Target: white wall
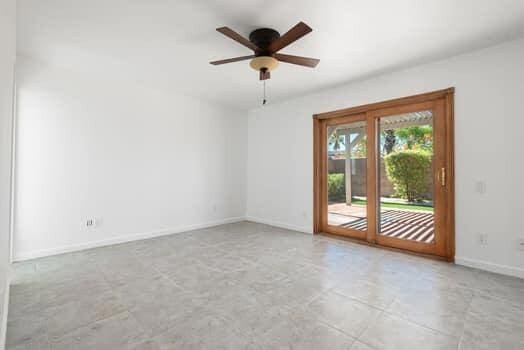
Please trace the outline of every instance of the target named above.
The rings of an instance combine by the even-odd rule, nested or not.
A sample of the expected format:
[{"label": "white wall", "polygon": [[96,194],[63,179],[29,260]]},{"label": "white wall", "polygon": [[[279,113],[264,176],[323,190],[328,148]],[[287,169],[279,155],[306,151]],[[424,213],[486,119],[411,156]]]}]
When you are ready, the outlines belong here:
[{"label": "white wall", "polygon": [[[245,211],[246,131],[247,127],[245,114],[194,98],[132,85],[98,80],[36,63],[28,59],[19,60],[17,74],[17,109],[14,259],[18,260],[76,249],[194,228],[244,217]],[[97,218],[97,228],[88,229],[85,225],[87,218]]]},{"label": "white wall", "polygon": [[[517,238],[524,237],[522,218],[524,211],[524,152],[523,145],[524,115],[524,39],[446,60],[354,83],[282,103],[251,110],[248,123],[248,168],[247,215],[252,219],[298,229],[307,232],[312,232],[312,114],[421,93],[454,86],[456,90],[455,102],[456,198],[456,262],[524,277],[524,251],[517,250]],[[475,192],[475,181],[486,181],[486,191],[483,195]],[[480,247],[476,238],[479,233],[488,234],[488,244]]]},{"label": "white wall", "polygon": [[[520,216],[524,209],[524,154],[521,141],[524,119],[521,101],[524,94],[524,39],[454,58],[354,83],[285,102],[251,110],[247,121],[243,113],[190,97],[76,75],[67,71],[38,64],[26,58],[19,63],[16,162],[16,206],[14,251],[15,259],[22,259],[137,238],[153,234],[167,233],[243,217],[247,208],[247,218],[309,232],[312,228],[312,114],[450,87],[456,87],[456,262],[524,277],[524,253],[516,248],[517,239],[524,236]],[[476,181],[484,181],[487,186],[485,194],[475,193]],[[94,229],[87,229],[84,222],[89,218],[97,218],[99,225]],[[488,245],[477,244],[477,233],[488,233]]]},{"label": "white wall", "polygon": [[5,332],[6,308],[8,276],[9,264],[9,246],[11,187],[11,167],[12,119],[14,69],[16,50],[16,8],[14,0],[0,1],[0,348],[3,348]]}]

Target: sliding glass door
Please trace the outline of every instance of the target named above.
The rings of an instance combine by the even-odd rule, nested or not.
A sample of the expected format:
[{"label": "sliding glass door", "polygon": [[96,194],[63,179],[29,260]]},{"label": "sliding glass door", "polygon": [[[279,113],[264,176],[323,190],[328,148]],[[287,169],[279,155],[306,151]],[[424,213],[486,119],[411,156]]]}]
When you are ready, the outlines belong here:
[{"label": "sliding glass door", "polygon": [[327,224],[334,231],[354,237],[365,238],[368,224],[367,211],[367,122],[364,114],[356,117],[339,119],[327,124],[327,133],[324,141],[326,145],[327,171]]},{"label": "sliding glass door", "polygon": [[365,240],[370,243],[444,257],[452,260],[453,250],[453,207],[452,90],[444,91],[318,115],[315,120],[315,232],[323,232]]}]

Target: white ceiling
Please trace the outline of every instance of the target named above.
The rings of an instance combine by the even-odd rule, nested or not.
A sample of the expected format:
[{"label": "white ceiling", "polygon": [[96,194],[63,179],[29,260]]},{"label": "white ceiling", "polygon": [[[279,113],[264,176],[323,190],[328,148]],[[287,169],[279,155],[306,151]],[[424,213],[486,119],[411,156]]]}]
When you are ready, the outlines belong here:
[{"label": "white ceiling", "polygon": [[241,108],[260,105],[262,88],[257,72],[250,69],[247,61],[212,67],[208,61],[250,54],[249,50],[215,31],[215,27],[228,26],[246,36],[257,27],[271,27],[283,33],[299,21],[308,23],[315,31],[281,52],[320,58],[321,62],[315,70],[282,63],[268,83],[269,101],[277,101],[375,74],[430,61],[524,36],[524,0],[518,0],[328,0],[206,0],[18,0],[18,53],[47,63],[113,79],[130,79],[153,86],[175,90]]}]

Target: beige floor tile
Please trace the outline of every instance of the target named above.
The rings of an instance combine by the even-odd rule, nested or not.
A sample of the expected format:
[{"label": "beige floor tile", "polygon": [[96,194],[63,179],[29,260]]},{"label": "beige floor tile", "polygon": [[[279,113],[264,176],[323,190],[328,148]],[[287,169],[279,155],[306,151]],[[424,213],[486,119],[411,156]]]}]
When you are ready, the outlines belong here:
[{"label": "beige floor tile", "polygon": [[308,235],[266,225],[242,222],[62,255],[15,264],[11,288],[7,335],[7,350],[90,349],[113,349],[154,350],[179,348],[186,349],[341,349],[365,350],[376,349],[524,349],[524,308],[524,280],[489,273],[445,263],[373,248],[327,237]]},{"label": "beige floor tile", "polygon": [[432,350],[457,349],[458,343],[458,338],[447,336],[435,331],[405,320],[399,317],[383,313],[369,326],[359,339],[359,340],[377,350],[386,349],[396,350],[399,349],[419,349]]},{"label": "beige floor tile", "polygon": [[331,291],[328,291],[311,302],[306,308],[307,311],[322,321],[354,337],[359,337],[362,332],[374,321],[381,312],[380,310],[356,300]]}]

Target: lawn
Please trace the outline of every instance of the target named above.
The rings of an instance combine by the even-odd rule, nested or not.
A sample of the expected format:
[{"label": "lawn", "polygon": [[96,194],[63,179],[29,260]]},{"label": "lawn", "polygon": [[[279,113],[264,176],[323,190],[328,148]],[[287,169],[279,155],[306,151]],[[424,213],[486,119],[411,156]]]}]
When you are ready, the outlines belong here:
[{"label": "lawn", "polygon": [[[402,203],[390,202],[381,201],[381,207],[383,208],[396,209],[404,209],[408,210],[409,209],[433,212],[433,207],[425,205],[419,205],[411,203],[405,203],[407,204]],[[367,201],[365,200],[353,198],[351,203],[355,204],[366,205]]]}]

